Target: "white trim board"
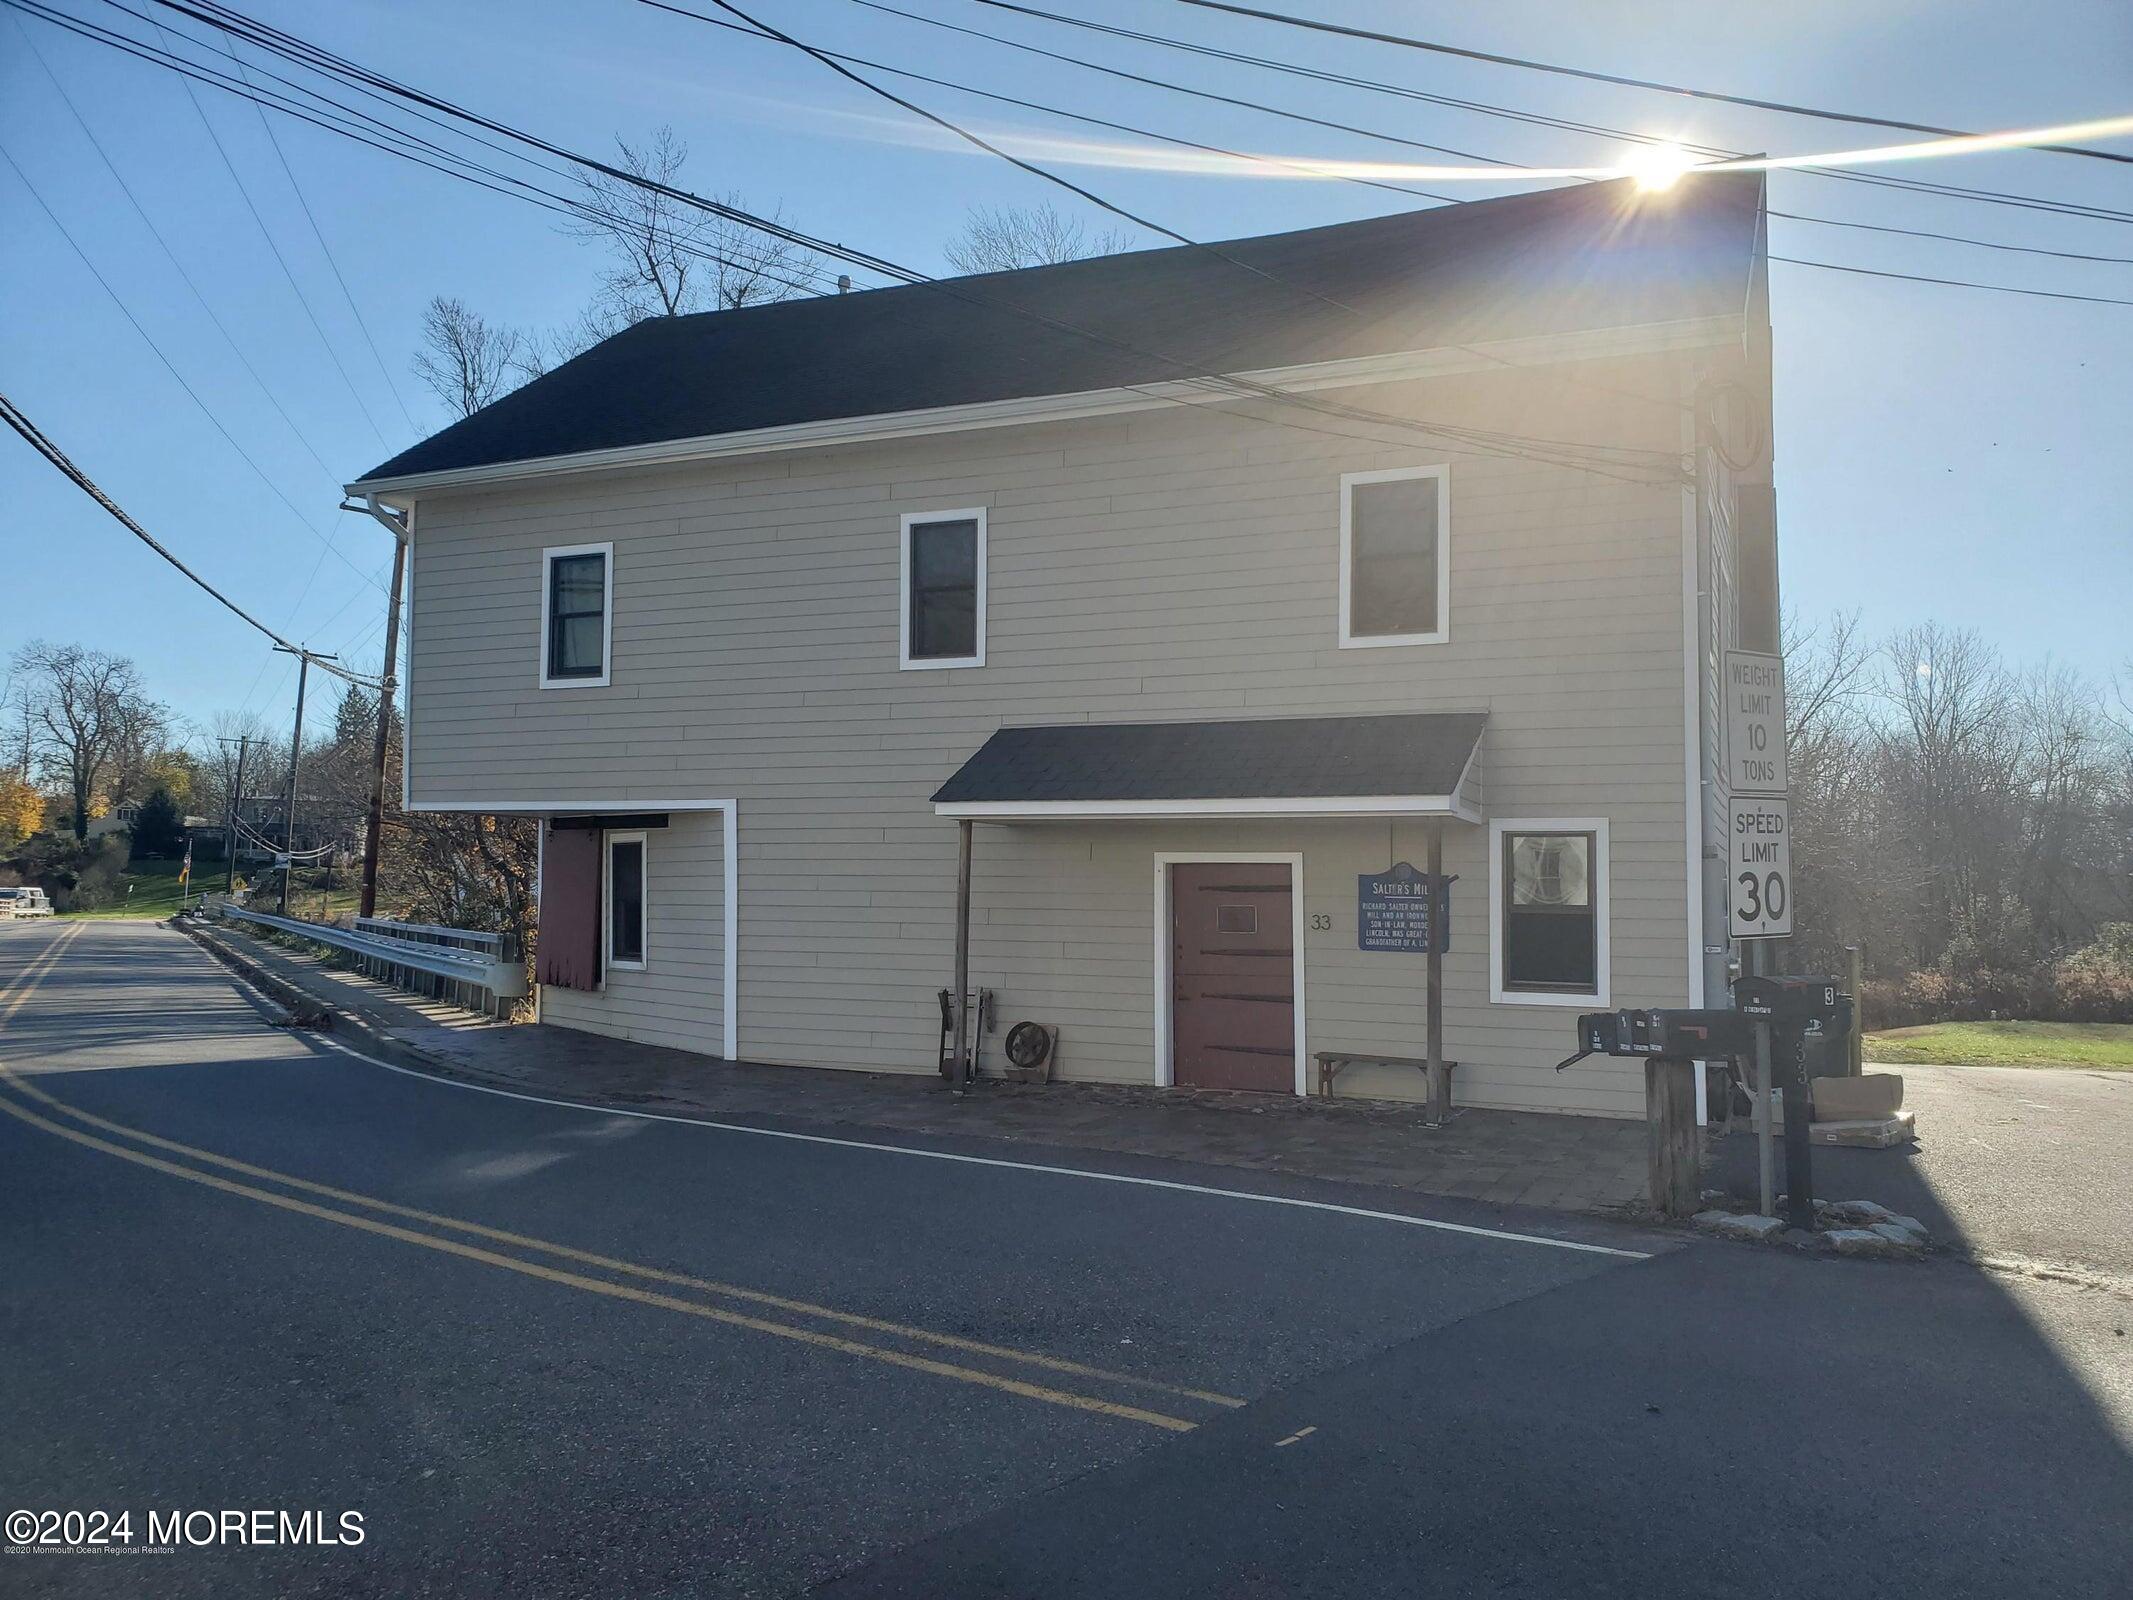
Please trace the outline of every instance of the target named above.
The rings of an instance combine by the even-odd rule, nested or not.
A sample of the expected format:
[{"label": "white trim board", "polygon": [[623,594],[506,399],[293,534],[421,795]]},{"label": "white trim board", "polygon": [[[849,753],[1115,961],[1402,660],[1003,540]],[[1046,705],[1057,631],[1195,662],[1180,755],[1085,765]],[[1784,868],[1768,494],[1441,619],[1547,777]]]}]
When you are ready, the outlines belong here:
[{"label": "white trim board", "polygon": [[[1489,978],[1491,1002],[1497,1004],[1555,1007],[1580,1011],[1601,1011],[1611,1008],[1611,892],[1608,820],[1603,817],[1521,817],[1492,819],[1489,824]],[[1595,971],[1598,992],[1591,994],[1557,993],[1505,989],[1502,978],[1504,928],[1503,837],[1507,833],[1593,833],[1592,891],[1595,901]]]},{"label": "white trim board", "polygon": [[[615,574],[614,546],[611,540],[543,548],[541,559],[538,684],[542,690],[555,690],[608,687],[612,675],[613,625]],[[558,559],[598,554],[602,559],[602,636],[600,672],[596,675],[551,677],[550,636],[553,568]]]},{"label": "white trim board", "polygon": [[[849,444],[1210,403],[1204,380],[1180,380],[833,419],[355,482],[345,488],[350,495],[397,493],[516,481],[573,473],[719,459],[828,445]],[[1250,384],[1276,386],[1300,392],[1534,365],[1739,343],[1742,318],[1734,314],[1299,364],[1234,374]],[[1241,394],[1211,403],[1249,402],[1254,396]]]},{"label": "white trim board", "polygon": [[[648,971],[650,947],[650,894],[652,863],[648,834],[645,830],[621,829],[602,831],[602,910],[603,990],[605,986],[605,975],[608,971],[639,973]],[[614,953],[614,882],[613,853],[616,846],[633,843],[639,847],[639,955],[634,959],[618,959]]]},{"label": "white trim board", "polygon": [[1171,935],[1173,909],[1171,867],[1176,864],[1281,864],[1289,867],[1292,908],[1292,971],[1293,975],[1294,1093],[1300,1097],[1308,1094],[1307,1058],[1304,855],[1300,852],[1212,851],[1208,852],[1157,852],[1153,857],[1154,885],[1154,994],[1155,1084],[1161,1088],[1173,1085]]},{"label": "white trim board", "polygon": [[[900,521],[898,662],[900,670],[925,670],[984,667],[986,657],[987,623],[988,508],[981,506],[968,509],[906,513]],[[967,656],[914,658],[911,654],[912,536],[914,527],[967,521],[975,523],[975,607],[974,653]]]},{"label": "white trim board", "polygon": [[[555,814],[719,811],[723,814],[722,839],[723,896],[722,963],[723,992],[721,1058],[739,1060],[739,882],[737,797],[705,799],[659,800],[610,799],[483,802],[449,802],[408,809],[506,815],[533,815],[545,822]],[[603,884],[602,939],[605,950],[605,889]],[[650,854],[647,850],[648,879]]]},{"label": "white trim board", "polygon": [[[1339,480],[1338,643],[1341,649],[1374,648],[1440,644],[1449,642],[1451,542],[1449,494],[1450,467],[1446,462],[1398,468],[1344,473]],[[1353,517],[1355,488],[1370,485],[1432,478],[1436,483],[1435,626],[1430,632],[1356,635],[1350,626],[1353,607]]]},{"label": "white trim board", "polygon": [[[991,821],[1086,820],[1135,820],[1189,818],[1290,818],[1313,819],[1425,816],[1449,817],[1478,824],[1483,815],[1452,795],[1440,796],[1357,796],[1063,801],[935,802],[934,814],[948,818]],[[1216,857],[1220,859],[1250,860],[1246,857]]]}]

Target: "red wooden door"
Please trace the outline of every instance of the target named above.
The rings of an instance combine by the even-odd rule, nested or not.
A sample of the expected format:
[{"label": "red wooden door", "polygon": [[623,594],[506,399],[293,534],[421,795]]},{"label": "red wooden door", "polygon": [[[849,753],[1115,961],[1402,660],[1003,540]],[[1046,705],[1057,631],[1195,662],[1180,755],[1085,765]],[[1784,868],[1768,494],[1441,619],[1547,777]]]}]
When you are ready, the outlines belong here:
[{"label": "red wooden door", "polygon": [[1178,1085],[1288,1093],[1295,1092],[1293,934],[1290,870],[1286,864],[1180,863],[1171,868],[1173,922],[1171,972],[1174,1080]]}]

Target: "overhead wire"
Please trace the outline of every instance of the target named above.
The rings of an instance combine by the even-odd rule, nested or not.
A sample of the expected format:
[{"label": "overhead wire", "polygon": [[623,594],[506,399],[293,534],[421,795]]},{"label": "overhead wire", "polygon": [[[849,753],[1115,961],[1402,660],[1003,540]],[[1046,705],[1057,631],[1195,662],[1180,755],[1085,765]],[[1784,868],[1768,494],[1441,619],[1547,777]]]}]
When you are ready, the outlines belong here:
[{"label": "overhead wire", "polygon": [[377,689],[379,683],[346,670],[289,640],[257,618],[200,575],[117,504],[4,394],[0,394],[0,419],[114,519],[219,604],[279,646],[306,659],[333,675],[367,688]]},{"label": "overhead wire", "polygon": [[47,59],[18,17],[9,18],[92,149],[194,298],[261,393],[330,482],[339,483],[324,458],[256,368],[142,204]]},{"label": "overhead wire", "polygon": [[[153,0],[158,5],[341,81],[358,81],[626,183],[651,190],[816,251],[965,302],[1115,348],[1179,370],[1178,383],[1224,401],[1252,396],[1327,415],[1465,443],[1479,452],[1528,457],[1618,477],[1591,464],[1625,455],[1666,461],[1668,474],[1679,476],[1672,453],[1574,441],[1558,441],[1372,412],[1319,399],[1233,373],[1210,373],[1204,365],[1158,352],[1022,305],[1004,303],[974,292],[961,281],[942,281],[869,252],[810,235],[787,225],[619,168],[379,74],[209,0],[195,7],[180,0]],[[1156,398],[1190,404],[1174,393]],[[1624,481],[1650,482],[1649,476],[1640,475]]]},{"label": "overhead wire", "polygon": [[341,359],[309,299],[302,288],[222,139],[188,79],[184,85],[186,95],[267,246],[327,355],[362,414],[381,444],[385,442],[385,435]]},{"label": "overhead wire", "polygon": [[[1439,154],[1457,155],[1491,165],[1515,166],[1509,159],[1429,142],[1136,73],[872,0],[849,0],[853,5],[984,40],[1097,73],[1304,124]],[[1282,167],[1310,177],[1364,186],[1450,203],[1465,203],[1458,197],[1386,180],[1330,171],[1306,158],[1287,158],[1207,144],[1162,131],[1105,119],[1065,107],[1020,98],[844,53],[831,52],[843,60],[1004,104],[1243,161]],[[1436,104],[1505,116],[1586,134],[1656,146],[1672,143],[1658,136],[1608,128],[1492,106],[1210,48],[1205,53],[1354,86],[1374,88]],[[2099,263],[2133,265],[2133,257],[2054,249],[1935,231],[1820,216],[1768,208],[1768,216],[1806,223],[1927,239],[1985,249]],[[659,0],[641,2],[747,36],[765,37],[741,26]],[[1742,152],[1706,146],[1681,147],[1713,158],[1737,158]],[[1157,37],[1108,27],[1104,30],[1159,42]],[[1865,175],[1839,172],[1810,172],[1815,176],[1847,178]],[[1019,6],[1030,15],[1049,15]]]},{"label": "overhead wire", "polygon": [[[387,390],[401,411],[411,433],[419,436],[421,431],[385,364],[377,343],[314,213],[303,188],[275,131],[263,108],[255,101],[255,113],[297,200],[303,214],[366,344]],[[225,42],[225,49],[240,75],[244,73],[244,66]]]},{"label": "overhead wire", "polygon": [[[1013,0],[973,0],[994,9],[1084,31],[1316,81],[1532,125],[1650,146],[1677,144],[1681,149],[1714,158],[1738,158],[1742,152],[1525,109],[1459,97],[1059,12]],[[1822,167],[1797,169],[1818,178],[1928,193],[1947,198],[2050,212],[2088,219],[2133,224],[2133,211],[1899,176]],[[854,4],[981,38],[1097,72],[1203,98],[1216,98],[1301,122],[1343,128],[1300,113],[1148,77],[942,19],[903,10],[880,0],[849,0]],[[1401,145],[1414,142],[1376,130],[1345,129]],[[1794,220],[1825,221],[1819,217],[1797,216]]]},{"label": "overhead wire", "polygon": [[0,145],[0,156],[93,277],[201,413],[274,496],[281,501],[304,528],[325,543],[358,576],[378,587],[374,578],[364,572],[333,546],[331,539],[308,520],[304,513],[267,473],[197,392],[94,262],[4,145]]},{"label": "overhead wire", "polygon": [[[1519,57],[1243,5],[1231,0],[1174,0],[1178,4],[1301,29],[1520,69],[1808,118],[1954,137],[1972,137],[1962,130],[1859,112],[1839,111],[1688,86]],[[2133,155],[2075,145],[2052,144],[2037,147],[2045,151],[2133,165]],[[1001,0],[978,0],[979,4],[998,5]]]}]

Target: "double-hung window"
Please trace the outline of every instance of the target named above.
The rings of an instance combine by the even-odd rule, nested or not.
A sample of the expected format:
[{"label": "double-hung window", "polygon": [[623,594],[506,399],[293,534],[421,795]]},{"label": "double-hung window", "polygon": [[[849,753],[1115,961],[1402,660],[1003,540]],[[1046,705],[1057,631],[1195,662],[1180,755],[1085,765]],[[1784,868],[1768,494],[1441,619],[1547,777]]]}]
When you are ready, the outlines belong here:
[{"label": "double-hung window", "polygon": [[1339,641],[1343,648],[1442,643],[1448,638],[1449,575],[1448,469],[1440,465],[1346,474],[1341,479]]},{"label": "double-hung window", "polygon": [[643,970],[646,960],[646,877],[647,835],[643,832],[620,832],[607,835],[606,888],[606,962],[610,969]]},{"label": "double-hung window", "polygon": [[986,624],[986,511],[976,509],[904,515],[902,519],[900,665],[907,669],[984,665]]},{"label": "double-hung window", "polygon": [[1597,1009],[1608,1004],[1609,974],[1607,827],[1604,819],[1497,820],[1491,823],[1493,998],[1500,1003],[1575,1004]]},{"label": "double-hung window", "polygon": [[604,686],[609,682],[612,621],[612,543],[552,547],[543,552],[541,671],[539,680],[543,688]]}]

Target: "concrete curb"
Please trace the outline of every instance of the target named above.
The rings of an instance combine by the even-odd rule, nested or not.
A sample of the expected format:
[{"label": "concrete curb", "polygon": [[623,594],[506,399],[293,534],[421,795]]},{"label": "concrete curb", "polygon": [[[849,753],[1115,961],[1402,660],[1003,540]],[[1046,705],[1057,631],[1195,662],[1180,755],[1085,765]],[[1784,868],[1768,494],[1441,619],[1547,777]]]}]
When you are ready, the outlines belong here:
[{"label": "concrete curb", "polygon": [[283,1013],[285,1026],[332,1032],[338,1014],[314,996],[261,967],[209,929],[175,916],[167,924],[197,943],[222,965],[228,968]]}]

